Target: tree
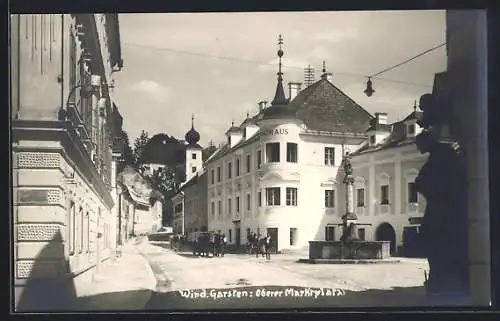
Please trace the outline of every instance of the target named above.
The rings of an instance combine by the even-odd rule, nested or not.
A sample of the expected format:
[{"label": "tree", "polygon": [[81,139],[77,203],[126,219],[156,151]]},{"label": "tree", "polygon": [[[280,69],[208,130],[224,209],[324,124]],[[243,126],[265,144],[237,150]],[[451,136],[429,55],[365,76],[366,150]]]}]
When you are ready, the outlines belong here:
[{"label": "tree", "polygon": [[167,167],[169,166],[153,171],[153,176],[146,176],[150,183],[153,188],[159,192],[163,197],[163,224],[168,226],[171,222],[172,214],[170,210],[171,205],[169,204],[170,200],[177,192],[181,182],[182,182],[179,170],[174,167]]},{"label": "tree", "polygon": [[126,132],[122,130],[120,134],[121,138],[121,155],[122,153],[121,159],[119,164],[119,168],[118,172],[119,172],[128,165],[134,165],[134,156],[132,148],[131,149],[129,138],[127,132]]},{"label": "tree", "polygon": [[142,129],[140,136],[135,139],[134,144],[133,154],[134,160],[136,167],[140,165],[142,154],[143,156],[144,149],[150,139],[148,133],[143,130]]}]

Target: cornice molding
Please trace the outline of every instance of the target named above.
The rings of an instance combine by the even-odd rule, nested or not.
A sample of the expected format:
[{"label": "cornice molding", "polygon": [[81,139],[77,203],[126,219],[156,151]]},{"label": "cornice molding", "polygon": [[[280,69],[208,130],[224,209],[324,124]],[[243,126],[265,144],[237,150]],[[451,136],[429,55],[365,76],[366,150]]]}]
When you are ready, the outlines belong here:
[{"label": "cornice molding", "polygon": [[25,147],[17,145],[16,150],[21,151],[31,150],[36,151],[60,151],[68,162],[77,170],[84,180],[102,202],[110,209],[114,206],[114,202],[110,192],[97,171],[79,136],[73,127],[70,122],[58,121],[18,120],[12,120],[11,124],[12,128],[12,142],[17,143],[21,140],[44,141],[57,141],[61,142],[62,147],[57,148],[40,146],[41,147]]}]

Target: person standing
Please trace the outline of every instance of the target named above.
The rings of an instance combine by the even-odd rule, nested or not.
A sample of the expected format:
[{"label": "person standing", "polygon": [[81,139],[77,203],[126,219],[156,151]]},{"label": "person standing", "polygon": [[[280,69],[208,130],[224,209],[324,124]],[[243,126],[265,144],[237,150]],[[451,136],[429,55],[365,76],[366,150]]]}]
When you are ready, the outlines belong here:
[{"label": "person standing", "polygon": [[220,251],[221,257],[224,257],[226,244],[227,244],[227,238],[225,234],[223,233],[221,236]]},{"label": "person standing", "polygon": [[265,242],[264,244],[265,248],[265,252],[266,260],[270,260],[270,254],[271,248],[270,250],[271,244],[271,237],[268,233],[265,238]]}]

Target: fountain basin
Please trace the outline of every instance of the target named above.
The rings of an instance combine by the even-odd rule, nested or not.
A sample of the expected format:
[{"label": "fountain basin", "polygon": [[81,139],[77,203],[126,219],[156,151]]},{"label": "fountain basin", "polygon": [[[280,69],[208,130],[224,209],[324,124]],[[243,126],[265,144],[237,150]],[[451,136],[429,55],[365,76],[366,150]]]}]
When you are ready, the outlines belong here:
[{"label": "fountain basin", "polygon": [[398,260],[391,259],[390,252],[390,241],[352,241],[348,244],[338,241],[309,241],[309,263],[330,263],[345,264],[372,263],[395,262]]}]

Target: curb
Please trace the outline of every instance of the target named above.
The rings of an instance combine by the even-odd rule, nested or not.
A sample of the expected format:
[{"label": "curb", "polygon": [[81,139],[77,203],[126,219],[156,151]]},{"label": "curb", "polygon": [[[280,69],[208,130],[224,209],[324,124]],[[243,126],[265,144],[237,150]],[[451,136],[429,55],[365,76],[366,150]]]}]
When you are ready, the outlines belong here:
[{"label": "curb", "polygon": [[142,258],[144,266],[145,266],[145,271],[148,271],[149,277],[150,275],[150,280],[152,280],[152,286],[146,286],[147,290],[149,290],[145,296],[144,304],[143,307],[145,308],[153,295],[156,291],[157,283],[158,282],[154,273],[145,254],[141,252],[138,248],[138,246],[142,244],[139,243],[134,245],[134,252]]}]

